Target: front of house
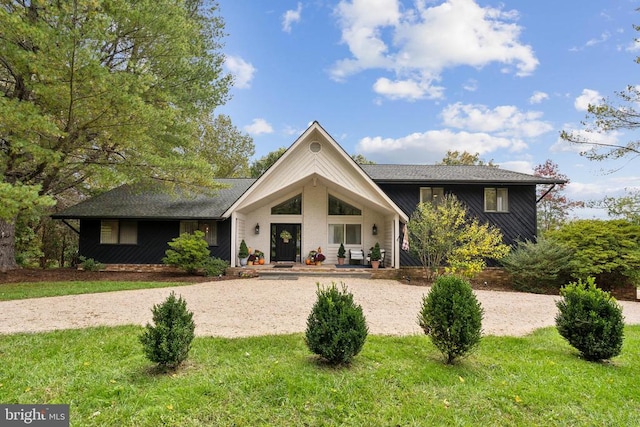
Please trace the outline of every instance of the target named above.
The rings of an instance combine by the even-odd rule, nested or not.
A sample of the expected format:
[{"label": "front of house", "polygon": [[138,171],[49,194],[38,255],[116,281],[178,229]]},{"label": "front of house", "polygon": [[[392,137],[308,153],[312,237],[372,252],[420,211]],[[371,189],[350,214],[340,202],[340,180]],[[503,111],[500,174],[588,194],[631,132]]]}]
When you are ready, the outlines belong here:
[{"label": "front of house", "polygon": [[417,263],[402,247],[404,225],[419,202],[434,200],[451,192],[466,204],[471,214],[500,228],[508,245],[520,239],[534,239],[536,231],[536,184],[555,185],[563,182],[484,166],[366,165],[358,165],[318,123],[314,122],[259,179],[217,179],[224,187],[212,195],[174,195],[122,186],[56,214],[54,218],[80,220],[80,254],[106,264],[159,264],[170,240],[185,232],[203,231],[213,256],[228,260],[233,267],[238,264],[237,254],[242,240],[251,248],[264,252],[267,263],[301,263],[309,251],[321,248],[329,264],[336,264],[338,248],[342,242],[347,250],[367,250],[377,243],[385,250],[385,267],[396,268]]}]

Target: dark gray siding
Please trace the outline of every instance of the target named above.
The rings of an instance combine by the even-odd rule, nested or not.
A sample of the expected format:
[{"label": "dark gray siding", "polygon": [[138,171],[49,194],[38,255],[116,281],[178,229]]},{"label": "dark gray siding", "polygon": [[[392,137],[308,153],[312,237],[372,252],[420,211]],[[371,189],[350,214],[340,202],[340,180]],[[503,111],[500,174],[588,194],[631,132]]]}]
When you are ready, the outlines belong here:
[{"label": "dark gray siding", "polygon": [[[168,246],[168,242],[179,235],[180,221],[160,221],[144,220],[138,221],[138,243],[133,245],[108,245],[100,244],[100,220],[80,220],[80,230],[79,251],[82,256],[107,264],[161,264]],[[211,255],[229,261],[230,247],[230,219],[218,223],[218,246],[210,246]]]},{"label": "dark gray siding", "polygon": [[[441,185],[433,184],[432,187],[443,187],[445,192],[453,194],[466,205],[470,214],[476,217],[483,223],[488,223],[498,227],[502,232],[505,244],[512,245],[519,240],[533,240],[536,235],[536,200],[535,185],[500,186],[496,185]],[[427,185],[411,184],[379,184],[382,190],[409,216],[413,213],[420,197],[420,188]],[[484,187],[491,187],[508,188],[509,213],[494,213],[484,212]],[[412,258],[409,253],[401,251],[401,265],[409,266],[421,264]]]}]

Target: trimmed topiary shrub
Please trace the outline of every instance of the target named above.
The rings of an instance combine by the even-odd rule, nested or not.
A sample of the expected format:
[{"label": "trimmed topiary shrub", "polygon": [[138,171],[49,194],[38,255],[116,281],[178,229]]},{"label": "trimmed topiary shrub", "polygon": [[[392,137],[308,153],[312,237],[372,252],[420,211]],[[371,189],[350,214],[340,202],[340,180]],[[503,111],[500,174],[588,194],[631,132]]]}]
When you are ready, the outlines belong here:
[{"label": "trimmed topiary shrub", "polygon": [[556,302],[559,312],[555,317],[558,333],[580,352],[581,357],[590,361],[607,360],[620,354],[623,342],[624,320],[621,307],[609,293],[598,288],[593,277],[588,277],[585,284],[581,281],[570,283],[562,288],[560,293],[564,300]]},{"label": "trimmed topiary shrub", "polygon": [[466,280],[453,276],[440,276],[436,280],[428,295],[423,298],[422,307],[418,317],[418,322],[426,334],[445,357],[447,364],[452,364],[456,359],[469,353],[480,341],[482,333],[482,327],[483,309],[474,294],[470,285]]},{"label": "trimmed topiary shrub", "polygon": [[179,268],[190,274],[195,274],[202,268],[209,258],[210,252],[202,231],[197,230],[192,234],[184,233],[167,244],[171,247],[166,252],[166,256],[162,259],[163,263]]},{"label": "trimmed topiary shrub", "polygon": [[226,268],[230,265],[226,261],[219,258],[209,258],[204,262],[203,269],[205,276],[221,276],[225,274]]},{"label": "trimmed topiary shrub", "polygon": [[163,367],[175,368],[187,358],[194,335],[195,325],[193,318],[193,313],[187,310],[186,301],[181,297],[177,298],[173,291],[164,302],[152,308],[154,325],[147,324],[146,329],[139,339],[143,347],[145,357]]},{"label": "trimmed topiary shrub", "polygon": [[317,299],[307,320],[307,326],[305,340],[309,350],[320,356],[332,365],[347,364],[360,352],[366,340],[368,330],[361,306],[354,303],[352,294],[348,292],[346,285],[341,282],[342,290],[338,289],[334,281],[331,286],[323,289],[318,282]]}]

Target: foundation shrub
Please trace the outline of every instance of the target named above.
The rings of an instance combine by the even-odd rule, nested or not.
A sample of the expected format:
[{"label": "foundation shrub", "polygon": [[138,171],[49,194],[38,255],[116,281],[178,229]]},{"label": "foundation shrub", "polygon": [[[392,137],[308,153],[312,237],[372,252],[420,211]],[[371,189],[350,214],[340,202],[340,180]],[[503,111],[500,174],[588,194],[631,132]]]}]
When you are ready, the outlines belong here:
[{"label": "foundation shrub", "polygon": [[581,357],[590,361],[607,360],[620,354],[624,337],[624,319],[621,306],[617,302],[609,293],[597,287],[593,277],[589,277],[585,282],[580,281],[570,283],[563,287],[560,292],[563,299],[556,303],[559,311],[555,318],[558,333],[580,352]]},{"label": "foundation shrub", "polygon": [[219,258],[207,258],[203,265],[203,269],[205,276],[220,276],[224,275],[226,270],[229,265],[226,261]]},{"label": "foundation shrub", "polygon": [[418,315],[418,323],[429,337],[435,346],[444,356],[447,364],[452,364],[458,358],[464,356],[471,351],[479,344],[482,333],[483,308],[475,296],[469,283],[464,279],[454,276],[440,276],[436,280],[429,293],[423,298],[421,310]]},{"label": "foundation shrub", "polygon": [[192,234],[184,233],[167,244],[171,247],[165,252],[166,256],[162,259],[163,263],[179,268],[190,274],[195,274],[201,270],[209,258],[210,252],[202,231],[197,230]]},{"label": "foundation shrub", "polygon": [[368,334],[368,328],[361,306],[355,304],[352,295],[348,290],[345,284],[341,282],[341,290],[337,287],[334,281],[330,287],[322,287],[318,282],[317,299],[308,318],[305,338],[306,344],[311,352],[318,355],[332,365],[349,364],[352,360],[362,349]]}]

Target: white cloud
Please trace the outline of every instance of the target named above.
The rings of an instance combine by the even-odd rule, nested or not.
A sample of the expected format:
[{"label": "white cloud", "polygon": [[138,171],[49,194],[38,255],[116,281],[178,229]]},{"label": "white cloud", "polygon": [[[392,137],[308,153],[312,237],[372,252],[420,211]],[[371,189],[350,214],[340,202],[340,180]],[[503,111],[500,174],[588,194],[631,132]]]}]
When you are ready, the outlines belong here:
[{"label": "white cloud", "polygon": [[521,27],[515,23],[518,17],[517,12],[488,7],[481,7],[473,0],[448,0],[436,6],[427,7],[425,1],[417,1],[414,9],[406,8],[401,14],[399,0],[341,0],[335,10],[342,30],[342,40],[349,48],[352,57],[338,61],[331,71],[332,78],[341,81],[351,75],[367,69],[376,69],[392,73],[395,78],[379,77],[373,89],[384,96],[394,99],[412,99],[442,97],[443,87],[431,87],[439,80],[444,70],[461,66],[483,67],[491,63],[505,64],[507,71],[522,76],[531,74],[539,64],[531,47],[520,42]]},{"label": "white cloud", "polygon": [[600,95],[598,91],[593,90],[589,89],[583,89],[582,94],[575,99],[574,105],[577,111],[587,111],[589,105],[596,105],[602,100],[602,96]]},{"label": "white cloud", "polygon": [[543,101],[549,99],[549,95],[547,93],[539,91],[535,91],[531,97],[529,99],[529,103],[532,104],[539,104]]},{"label": "white cloud", "polygon": [[463,89],[470,92],[475,92],[478,88],[478,81],[474,79],[470,79],[463,85]]},{"label": "white cloud", "polygon": [[273,129],[271,125],[265,120],[261,118],[255,118],[251,124],[244,127],[244,130],[248,133],[252,135],[256,135],[273,133]]},{"label": "white cloud", "polygon": [[480,105],[456,103],[445,107],[441,113],[444,126],[480,132],[494,133],[498,136],[518,138],[529,138],[536,137],[553,130],[552,125],[541,120],[542,113],[535,111],[521,112],[516,106],[500,106],[490,109],[486,106]]},{"label": "white cloud", "polygon": [[507,170],[529,174],[533,174],[534,170],[534,167],[530,161],[522,160],[517,161],[511,161],[501,162],[498,164],[500,168]]},{"label": "white cloud", "polygon": [[296,10],[288,10],[283,14],[282,21],[282,30],[285,32],[290,33],[292,24],[300,22],[302,9],[302,3],[298,2]]},{"label": "white cloud", "polygon": [[609,39],[611,35],[610,34],[609,32],[605,32],[600,35],[600,38],[596,38],[588,40],[585,45],[586,47],[590,47],[604,42]]},{"label": "white cloud", "polygon": [[247,62],[239,56],[228,55],[225,60],[225,65],[229,72],[234,75],[234,87],[241,89],[249,88],[252,80],[256,71],[252,64]]},{"label": "white cloud", "polygon": [[427,163],[433,163],[442,160],[448,150],[465,151],[482,155],[499,149],[516,151],[523,148],[523,142],[501,137],[496,137],[486,133],[455,132],[446,129],[429,131],[422,133],[414,133],[400,138],[366,137],[360,140],[357,145],[356,151],[374,159],[380,157],[387,163],[410,163],[414,164]]}]

